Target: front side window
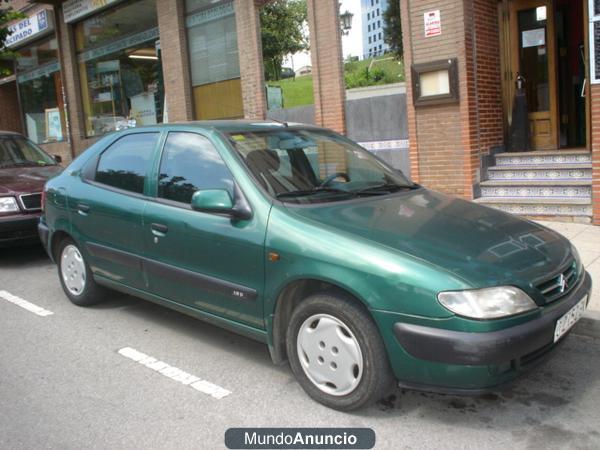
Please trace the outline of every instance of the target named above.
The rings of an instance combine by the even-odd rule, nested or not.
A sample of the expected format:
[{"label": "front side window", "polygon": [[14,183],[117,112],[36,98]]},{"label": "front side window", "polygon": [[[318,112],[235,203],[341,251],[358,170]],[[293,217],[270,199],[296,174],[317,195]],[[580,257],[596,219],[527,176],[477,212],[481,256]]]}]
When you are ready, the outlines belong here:
[{"label": "front side window", "polygon": [[115,142],[104,151],[100,157],[97,168],[95,177],[95,181],[109,186],[139,194],[144,193],[144,183],[147,170],[151,160],[153,152],[160,133],[137,133],[125,136]]},{"label": "front side window", "polygon": [[158,197],[169,200],[187,204],[191,203],[192,196],[198,189],[226,189],[233,198],[233,180],[232,175],[219,154],[209,139],[198,134],[186,132],[173,132],[168,135],[164,148],[160,166],[158,185]]},{"label": "front side window", "polygon": [[0,168],[21,167],[28,167],[52,165],[56,165],[55,160],[31,142],[18,135],[8,135],[0,137]]},{"label": "front side window", "polygon": [[255,178],[272,196],[281,200],[299,203],[310,203],[343,200],[359,196],[384,195],[405,189],[416,188],[408,179],[356,144],[334,133],[323,131],[287,128],[279,130],[228,133],[228,137],[231,144],[243,158]]}]

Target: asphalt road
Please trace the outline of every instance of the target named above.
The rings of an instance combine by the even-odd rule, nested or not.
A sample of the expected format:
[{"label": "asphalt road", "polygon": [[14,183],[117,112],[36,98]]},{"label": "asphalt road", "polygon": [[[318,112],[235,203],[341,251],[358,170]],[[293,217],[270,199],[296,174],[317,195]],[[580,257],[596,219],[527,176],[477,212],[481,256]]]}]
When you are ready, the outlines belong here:
[{"label": "asphalt road", "polygon": [[[0,289],[54,313],[43,317],[0,297],[0,449],[169,448],[224,448],[224,431],[230,427],[284,427],[288,426],[325,427],[369,427],[375,429],[378,448],[600,448],[600,341],[579,325],[551,359],[500,393],[477,398],[436,395],[399,390],[373,407],[352,414],[336,412],[314,402],[303,393],[288,367],[273,367],[266,346],[146,302],[116,293],[104,304],[90,308],[80,308],[70,304],[62,292],[55,269],[39,247],[17,250],[0,250]],[[169,378],[117,353],[128,346],[231,392],[220,399]]]}]

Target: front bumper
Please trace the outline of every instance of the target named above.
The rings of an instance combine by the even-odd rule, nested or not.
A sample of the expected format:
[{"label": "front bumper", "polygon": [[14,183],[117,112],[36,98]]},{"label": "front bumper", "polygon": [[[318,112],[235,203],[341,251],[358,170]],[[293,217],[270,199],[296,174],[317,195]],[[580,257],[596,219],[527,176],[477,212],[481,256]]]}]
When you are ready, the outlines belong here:
[{"label": "front bumper", "polygon": [[449,330],[404,323],[395,323],[394,328],[394,333],[401,346],[412,356],[420,359],[456,365],[491,365],[519,359],[553,343],[556,321],[565,314],[584,297],[588,294],[588,303],[591,289],[591,276],[586,272],[583,280],[576,289],[572,290],[568,297],[560,300],[560,305],[536,319],[505,329],[489,332],[477,333]]},{"label": "front bumper", "polygon": [[475,394],[488,391],[515,378],[522,371],[532,367],[552,353],[564,339],[554,342],[555,322],[587,295],[589,300],[592,279],[586,272],[573,290],[563,298],[532,312],[510,318],[485,321],[468,320],[457,317],[434,319],[378,310],[372,312],[382,334],[392,369],[401,387],[431,391]]},{"label": "front bumper", "polygon": [[0,217],[0,247],[6,247],[19,244],[37,242],[38,238],[37,224],[38,224],[40,217],[40,213],[34,214],[19,214],[8,216]]}]

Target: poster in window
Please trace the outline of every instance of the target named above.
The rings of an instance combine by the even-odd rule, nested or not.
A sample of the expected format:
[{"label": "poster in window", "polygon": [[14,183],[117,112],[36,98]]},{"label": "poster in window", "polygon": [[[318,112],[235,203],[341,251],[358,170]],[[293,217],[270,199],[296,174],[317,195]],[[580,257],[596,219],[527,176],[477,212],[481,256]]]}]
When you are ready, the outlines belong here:
[{"label": "poster in window", "polygon": [[63,139],[60,112],[58,108],[51,108],[45,109],[46,131],[46,141],[60,141]]},{"label": "poster in window", "polygon": [[156,111],[155,96],[152,94],[145,92],[130,98],[131,105],[130,118],[135,120],[137,126],[149,125],[153,125],[157,123]]}]

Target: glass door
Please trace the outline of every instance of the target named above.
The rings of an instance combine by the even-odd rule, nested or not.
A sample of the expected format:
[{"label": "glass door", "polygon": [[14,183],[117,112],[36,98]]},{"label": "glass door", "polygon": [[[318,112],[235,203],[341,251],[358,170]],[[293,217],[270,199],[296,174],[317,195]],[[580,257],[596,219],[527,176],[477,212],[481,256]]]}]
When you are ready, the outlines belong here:
[{"label": "glass door", "polygon": [[557,107],[554,14],[551,0],[527,0],[519,1],[513,0],[510,7],[510,20],[512,55],[511,68],[514,81],[520,74],[524,79],[530,126],[531,148],[536,149],[553,149],[558,148],[558,139],[557,122],[558,116]]}]

